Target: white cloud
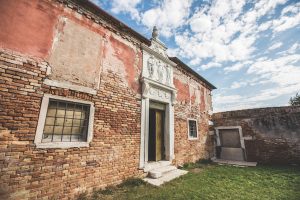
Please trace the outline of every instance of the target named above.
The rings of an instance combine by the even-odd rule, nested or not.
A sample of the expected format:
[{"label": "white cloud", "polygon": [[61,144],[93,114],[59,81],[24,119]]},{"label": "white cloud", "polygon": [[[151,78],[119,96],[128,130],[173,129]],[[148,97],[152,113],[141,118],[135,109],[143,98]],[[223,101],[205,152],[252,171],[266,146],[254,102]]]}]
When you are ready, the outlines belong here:
[{"label": "white cloud", "polygon": [[250,64],[254,62],[252,61],[248,61],[250,60],[242,62],[237,62],[237,63],[231,66],[224,68],[224,70],[226,73],[230,72],[237,71]]},{"label": "white cloud", "polygon": [[200,67],[204,70],[206,70],[212,68],[221,67],[223,66],[219,63],[213,62],[211,62],[205,65],[203,65]]},{"label": "white cloud", "polygon": [[171,36],[173,31],[177,28],[181,26],[185,23],[185,21],[189,15],[190,7],[192,3],[192,0],[184,0],[186,1],[178,0],[164,0],[159,6],[148,10],[141,15],[142,16],[141,21],[143,24],[149,28],[151,28],[156,25],[160,30],[160,33],[164,36],[168,37]]},{"label": "white cloud", "polygon": [[174,48],[168,48],[167,51],[168,56],[173,57],[175,57],[178,53],[178,49]]},{"label": "white cloud", "polygon": [[298,4],[293,4],[284,8],[281,12],[281,15],[279,19],[274,19],[272,22],[272,29],[276,32],[280,32],[294,27],[300,25],[300,3],[296,3]]},{"label": "white cloud", "polygon": [[293,85],[298,84],[300,85],[300,69],[299,65],[296,65],[296,63],[300,62],[300,54],[293,54],[295,55],[290,55],[281,57],[271,60],[272,59],[267,60],[259,61],[252,64],[249,68],[247,72],[249,74],[254,74],[257,76],[261,77],[261,79],[265,79],[269,82],[272,83],[276,83],[277,85],[284,86],[289,86]]},{"label": "white cloud", "polygon": [[[270,106],[275,106],[270,101],[280,97],[288,97],[300,91],[300,54],[292,54],[290,55],[286,55],[278,58],[270,59],[266,57],[262,57],[253,62],[248,69],[247,74],[255,77],[255,78],[248,80],[243,81],[243,80],[233,82],[230,87],[230,89],[236,89],[240,91],[239,89],[246,86],[251,85],[249,86],[266,84],[273,85],[265,89],[256,88],[255,95],[251,94],[240,95],[232,94],[228,95],[220,94],[213,96],[214,102],[217,106],[216,105],[215,111],[220,111],[251,108]],[[221,93],[223,92],[221,88]],[[246,88],[242,90],[246,90]]]},{"label": "white cloud", "polygon": [[299,3],[293,4],[286,7],[282,9],[281,13],[282,17],[283,15],[292,14],[299,13],[300,11],[300,1]]},{"label": "white cloud", "polygon": [[273,20],[273,28],[275,32],[281,32],[299,25],[300,23],[300,13],[296,14],[298,15],[290,16],[284,16],[279,19],[275,20]]},{"label": "white cloud", "polygon": [[244,98],[240,95],[224,95],[226,96],[220,95],[215,95],[214,98],[215,102],[214,100],[214,103],[221,104],[234,103],[239,101],[243,99]]},{"label": "white cloud", "polygon": [[272,21],[268,21],[266,22],[265,22],[259,25],[257,29],[258,32],[260,32],[268,30],[272,25]]},{"label": "white cloud", "polygon": [[270,101],[282,96],[288,96],[288,97],[300,91],[300,83],[293,85],[281,86],[277,86],[257,92],[257,95],[253,96],[249,95],[226,95],[218,94],[213,96],[213,100],[214,108],[214,112],[218,112],[232,110],[244,109],[255,108],[270,106],[278,106],[278,105],[274,103],[270,103]]},{"label": "white cloud", "polygon": [[267,49],[272,50],[273,50],[277,49],[283,45],[283,43],[282,42],[279,42],[275,43]]},{"label": "white cloud", "polygon": [[233,89],[237,89],[245,86],[249,83],[245,82],[241,82],[243,81],[235,82],[237,81],[233,82],[230,88]]},{"label": "white cloud", "polygon": [[[185,22],[190,14],[190,8],[193,0],[184,0],[186,1],[178,0],[165,0],[155,1],[157,0],[151,2],[153,7],[143,12],[139,12],[138,6],[143,0],[112,0],[110,3],[112,12],[117,14],[122,13],[128,13],[132,19],[136,21],[136,22],[145,26],[149,29],[153,29],[153,26],[157,26],[160,32],[160,34],[166,37],[170,37],[175,30],[185,24]],[[99,5],[102,3],[98,0],[91,0]]]},{"label": "white cloud", "polygon": [[138,4],[141,3],[141,0],[112,0],[111,5],[112,3],[112,9],[111,9],[113,13],[119,13],[123,12],[125,13],[129,13],[132,19],[139,21],[140,20],[140,16],[139,12],[136,7],[137,7]]},{"label": "white cloud", "polygon": [[190,23],[191,29],[193,32],[206,32],[206,31],[211,29],[212,24],[211,19],[210,17],[204,14],[201,18],[197,17],[194,17],[191,21]]},{"label": "white cloud", "polygon": [[285,56],[293,54],[297,54],[296,53],[300,48],[300,43],[294,43],[292,46],[287,49],[283,51],[277,52],[276,55],[281,56]]},{"label": "white cloud", "polygon": [[[240,10],[236,12],[231,10],[230,2],[225,5],[223,10],[218,14],[219,6],[215,8],[213,3],[211,8],[204,8],[193,16],[200,17],[205,15],[204,19],[210,20],[211,24],[202,20],[203,27],[206,23],[206,28],[193,28],[195,24],[191,24],[191,29],[194,33],[189,36],[178,36],[180,44],[184,46],[180,49],[181,56],[186,56],[194,59],[198,57],[202,59],[211,58],[215,63],[216,61],[222,65],[222,61],[229,61],[236,62],[231,66],[227,65],[224,69],[225,73],[241,70],[243,68],[247,69],[246,77],[253,77],[245,80],[234,81],[227,90],[226,95],[221,87],[219,94],[213,96],[215,111],[252,108],[258,107],[273,106],[270,101],[280,97],[286,97],[299,91],[300,89],[300,55],[296,53],[299,48],[298,44],[295,44],[288,49],[282,57],[270,59],[262,52],[257,52],[254,45],[261,36],[261,32],[272,29],[274,33],[284,31],[296,26],[299,24],[298,16],[300,12],[294,8],[295,4],[287,8],[282,10],[281,14],[276,20],[269,16],[273,14],[276,7],[287,2],[286,0],[276,0],[272,1],[264,0],[252,2],[255,4],[253,8],[245,12]],[[283,42],[278,42],[269,47],[269,50],[276,50],[283,45]],[[184,50],[186,46],[192,49],[202,50],[206,49],[206,53],[197,51],[193,54]],[[252,89],[249,93],[241,94],[240,92],[249,88],[249,86],[256,86],[254,94]],[[257,22],[264,16],[266,17],[261,25]],[[192,45],[188,41],[196,41],[196,44]],[[208,62],[205,66],[210,66]]]},{"label": "white cloud", "polygon": [[141,0],[112,0],[111,5],[112,3],[112,7],[111,11],[114,13],[119,13],[123,12],[125,13],[129,13],[132,19],[139,21],[140,20],[140,16],[139,12],[136,7],[137,7],[138,4],[141,3]]},{"label": "white cloud", "polygon": [[300,43],[296,43],[292,45],[287,51],[288,54],[294,54],[299,48],[300,50]]},{"label": "white cloud", "polygon": [[272,13],[278,5],[286,3],[288,0],[266,0],[254,1],[254,7],[246,11],[244,10],[247,3],[247,0],[214,0],[210,6],[204,6],[197,10],[188,21],[191,32],[188,31],[176,33],[175,38],[176,44],[179,46],[177,51],[179,56],[190,59],[190,65],[198,65],[203,59],[211,58],[212,62],[217,62],[219,63],[227,61],[245,61],[251,59],[256,49],[255,44],[259,37],[259,33],[272,27],[274,22],[270,20],[262,24],[258,24],[258,20],[262,17]]},{"label": "white cloud", "polygon": [[293,4],[282,9],[280,17],[277,19],[270,20],[263,23],[259,26],[257,30],[260,31],[264,31],[268,29],[270,29],[274,30],[275,34],[277,32],[281,32],[297,26],[300,24],[300,3],[296,3],[298,4]]}]

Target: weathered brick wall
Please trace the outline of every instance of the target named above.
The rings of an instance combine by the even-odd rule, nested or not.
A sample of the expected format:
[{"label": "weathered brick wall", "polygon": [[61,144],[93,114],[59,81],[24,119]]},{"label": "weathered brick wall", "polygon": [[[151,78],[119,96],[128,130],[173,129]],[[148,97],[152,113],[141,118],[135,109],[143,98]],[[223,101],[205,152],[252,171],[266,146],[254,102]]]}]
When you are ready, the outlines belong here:
[{"label": "weathered brick wall", "polygon": [[[116,31],[110,24],[91,15],[83,10],[77,10],[74,6],[61,4],[54,0],[37,1],[11,0],[0,6],[1,27],[0,32],[0,160],[0,199],[41,199],[45,198],[64,199],[74,199],[79,193],[105,187],[112,184],[116,184],[129,177],[143,175],[142,171],[138,169],[140,144],[141,90],[139,81],[142,65],[142,53],[138,41],[123,32]],[[53,94],[69,98],[89,101],[95,104],[94,128],[93,137],[90,147],[61,149],[37,149],[34,142],[42,99],[44,94]],[[188,73],[178,68],[175,72],[174,82],[178,92],[177,103],[175,107],[175,162],[179,164],[195,161],[201,158],[208,158],[212,143],[207,135],[208,129],[208,111],[211,105],[209,91],[197,78],[190,78]],[[89,62],[91,54],[82,57],[81,63],[85,70],[82,74],[75,67],[77,54],[84,53],[83,49],[91,42],[94,37],[100,37],[99,50],[95,62]],[[67,81],[80,86],[91,87],[96,90],[96,95],[50,86],[44,83],[45,79],[60,81]],[[198,121],[199,139],[195,140],[188,140],[187,125],[187,117],[196,117]],[[73,34],[74,38],[81,37],[80,41],[68,41],[71,30],[79,30]],[[31,29],[32,20],[43,19],[43,23],[37,22]],[[32,13],[21,18],[18,13]],[[190,91],[186,93],[186,86]],[[93,78],[86,79],[88,75]],[[190,80],[191,84],[185,81]]]},{"label": "weathered brick wall", "polygon": [[[175,158],[178,165],[189,162],[194,162],[200,159],[207,159],[212,156],[213,148],[213,142],[212,137],[208,135],[209,129],[208,120],[210,119],[209,110],[211,110],[211,91],[200,81],[179,66],[174,69],[174,84],[177,90],[177,98],[176,103],[174,107],[175,137]],[[198,139],[189,140],[188,135],[188,118],[196,119],[198,124]]]},{"label": "weathered brick wall", "polygon": [[[52,17],[56,20],[56,27],[51,23],[44,21],[48,28],[55,29],[54,35],[35,41],[36,32],[43,28],[44,24],[39,23],[25,35],[23,31],[13,33],[17,38],[27,37],[24,46],[6,38],[1,38],[0,45],[1,49],[0,58],[0,149],[0,199],[41,199],[45,198],[64,199],[73,199],[80,193],[94,189],[106,187],[107,185],[116,184],[129,177],[143,175],[142,171],[138,169],[140,140],[141,95],[139,80],[142,64],[142,54],[140,48],[136,43],[97,24],[83,15],[59,3],[48,1],[11,1],[1,7],[13,13],[29,12],[33,15],[26,15],[24,23],[29,26],[28,21],[41,15],[45,18]],[[42,98],[44,94],[53,94],[70,98],[90,101],[95,104],[94,126],[93,139],[89,148],[48,149],[37,149],[34,142]],[[97,33],[102,40],[99,66],[93,66],[100,69],[96,74],[90,70],[93,63],[87,63],[83,68],[84,72],[89,72],[96,77],[93,87],[97,90],[97,94],[93,95],[72,90],[49,86],[43,83],[45,79],[56,79],[59,75],[59,68],[63,62],[56,62],[51,45],[45,45],[60,34],[64,34],[64,27],[58,27],[60,20],[65,18],[81,25],[80,33],[90,35],[90,31]],[[79,50],[88,41],[82,37],[81,42],[75,41],[71,44]],[[7,23],[0,31],[3,37],[12,31]],[[65,50],[65,55],[61,54],[71,63],[74,52]],[[84,73],[77,73],[75,84],[81,84]],[[4,21],[13,16],[4,16],[0,14]],[[71,76],[65,78],[65,81],[74,81]],[[14,25],[19,28],[21,19],[16,19],[18,23]],[[69,49],[63,45],[65,41],[60,40],[62,48]],[[67,72],[72,65],[65,66]],[[17,12],[12,11],[15,6]],[[28,46],[35,50],[28,50]],[[47,59],[52,58],[51,62]],[[43,53],[40,52],[43,47]]]},{"label": "weathered brick wall", "polygon": [[241,126],[242,130],[243,136],[252,136],[254,140],[245,140],[245,146],[248,161],[256,161],[262,163],[300,163],[300,106],[289,106],[287,107],[279,107],[255,109],[233,111],[217,113],[213,114],[214,126]]},{"label": "weathered brick wall", "polygon": [[[79,192],[90,191],[94,188],[101,188],[111,184],[115,184],[129,177],[142,174],[138,169],[140,138],[140,100],[132,89],[120,86],[122,81],[117,74],[110,72],[103,73],[103,81],[97,95],[89,95],[71,90],[52,87],[43,84],[43,80],[46,76],[46,65],[29,59],[1,52],[0,57],[0,126],[1,132],[0,136],[1,144],[0,163],[1,191],[2,195],[9,195],[13,199],[24,199],[28,198],[37,199],[48,196],[60,199],[67,198],[74,198]],[[49,149],[36,149],[33,143],[38,119],[42,97],[44,93],[58,95],[76,99],[87,100],[95,103],[94,136],[89,148]]]}]

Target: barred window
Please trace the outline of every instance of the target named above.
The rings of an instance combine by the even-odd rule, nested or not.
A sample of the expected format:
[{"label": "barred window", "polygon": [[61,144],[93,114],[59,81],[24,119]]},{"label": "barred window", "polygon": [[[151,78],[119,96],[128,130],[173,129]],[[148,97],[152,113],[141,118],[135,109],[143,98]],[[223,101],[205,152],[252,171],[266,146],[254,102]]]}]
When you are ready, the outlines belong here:
[{"label": "barred window", "polygon": [[193,139],[198,138],[197,127],[197,121],[192,119],[189,119],[188,122],[188,134],[190,135],[188,135],[190,139]]},{"label": "barred window", "polygon": [[89,101],[80,100],[53,95],[49,94],[44,94],[42,101],[38,123],[34,142],[37,148],[60,148],[83,147],[88,147],[93,137],[93,125],[95,108],[93,103]]},{"label": "barred window", "polygon": [[87,136],[89,120],[89,115],[90,105],[86,105],[84,104],[65,101],[53,99],[49,99],[48,107],[43,133],[42,142],[64,142],[83,141],[87,141]]}]

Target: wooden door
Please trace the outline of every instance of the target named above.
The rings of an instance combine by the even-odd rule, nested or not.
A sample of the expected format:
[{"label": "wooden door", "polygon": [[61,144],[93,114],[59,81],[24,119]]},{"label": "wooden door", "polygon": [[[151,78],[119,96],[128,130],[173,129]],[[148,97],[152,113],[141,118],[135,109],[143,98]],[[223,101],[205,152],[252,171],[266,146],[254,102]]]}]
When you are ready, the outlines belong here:
[{"label": "wooden door", "polygon": [[156,161],[162,160],[163,159],[164,151],[163,131],[163,112],[161,111],[156,111],[156,128],[155,126],[156,130]]},{"label": "wooden door", "polygon": [[159,161],[165,159],[164,137],[164,111],[156,109],[150,109],[149,116],[149,124],[148,153],[148,161]]}]

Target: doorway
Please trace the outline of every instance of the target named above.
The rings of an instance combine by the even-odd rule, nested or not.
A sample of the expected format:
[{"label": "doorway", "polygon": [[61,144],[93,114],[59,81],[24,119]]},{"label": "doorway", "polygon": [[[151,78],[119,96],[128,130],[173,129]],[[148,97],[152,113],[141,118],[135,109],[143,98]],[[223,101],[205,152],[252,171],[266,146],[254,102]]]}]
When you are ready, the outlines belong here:
[{"label": "doorway", "polygon": [[148,169],[153,162],[167,161],[171,162],[174,158],[174,107],[172,104],[171,91],[166,91],[155,89],[154,88],[142,100],[141,125],[141,134],[140,157],[140,169]]},{"label": "doorway", "polygon": [[226,160],[245,161],[246,160],[245,155],[245,150],[244,140],[242,135],[242,131],[241,127],[237,126],[229,126],[225,127],[216,127],[217,141],[216,154],[217,158],[223,159]]},{"label": "doorway", "polygon": [[148,161],[157,161],[164,160],[165,158],[165,154],[164,135],[165,130],[164,132],[165,127],[164,126],[165,116],[165,112],[166,111],[155,108],[150,108],[149,111],[149,130],[148,157]]}]

